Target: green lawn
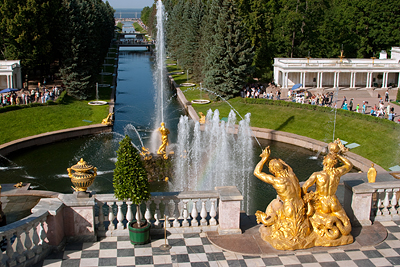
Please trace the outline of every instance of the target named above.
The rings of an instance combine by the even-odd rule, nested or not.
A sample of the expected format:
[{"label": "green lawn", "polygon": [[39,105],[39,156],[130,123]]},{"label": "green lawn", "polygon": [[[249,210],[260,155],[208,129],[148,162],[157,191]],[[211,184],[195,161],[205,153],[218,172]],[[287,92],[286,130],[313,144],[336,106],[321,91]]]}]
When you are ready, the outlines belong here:
[{"label": "green lawn", "polygon": [[[388,168],[400,164],[400,158],[399,148],[400,140],[400,125],[386,120],[380,119],[372,118],[367,115],[356,114],[339,110],[336,115],[335,138],[339,138],[350,143],[357,143],[361,145],[351,151],[368,159],[388,170]],[[328,143],[333,140],[333,135],[335,116],[334,110],[330,108],[315,110],[304,109],[306,106],[298,107],[284,106],[261,104],[248,104],[245,99],[238,97],[228,101],[239,113],[243,118],[247,113],[251,113],[251,126],[256,127],[272,129],[293,133],[308,137]],[[220,118],[227,117],[231,108],[225,101],[220,101],[204,105],[200,105],[192,104],[196,111],[206,114],[209,109],[220,111]],[[192,90],[182,87],[181,89],[189,101],[200,98],[200,90]],[[201,98],[207,99],[207,94],[203,92]],[[182,79],[183,74],[176,78]]]}]

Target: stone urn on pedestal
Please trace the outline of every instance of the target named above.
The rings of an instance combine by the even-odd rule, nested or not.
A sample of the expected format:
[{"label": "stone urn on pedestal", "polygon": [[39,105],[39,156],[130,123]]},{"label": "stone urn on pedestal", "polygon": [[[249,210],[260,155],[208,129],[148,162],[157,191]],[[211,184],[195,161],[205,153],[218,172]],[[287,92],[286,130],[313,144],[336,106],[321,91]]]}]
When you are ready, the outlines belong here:
[{"label": "stone urn on pedestal", "polygon": [[87,188],[91,186],[97,174],[97,168],[87,164],[83,159],[82,157],[79,162],[71,167],[67,169],[68,173],[68,175],[70,178],[73,185],[75,185],[71,187],[76,191],[74,193],[79,197],[89,197],[90,195],[87,191],[86,193]]}]

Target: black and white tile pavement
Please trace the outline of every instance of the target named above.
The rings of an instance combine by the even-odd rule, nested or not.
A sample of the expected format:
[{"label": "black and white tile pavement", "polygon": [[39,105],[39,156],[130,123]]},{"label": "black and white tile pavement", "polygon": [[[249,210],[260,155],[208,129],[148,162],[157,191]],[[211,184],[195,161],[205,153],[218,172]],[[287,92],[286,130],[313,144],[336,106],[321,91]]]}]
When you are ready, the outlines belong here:
[{"label": "black and white tile pavement", "polygon": [[335,249],[323,252],[310,252],[304,251],[287,254],[272,254],[257,256],[247,256],[223,250],[211,244],[204,233],[196,234],[172,234],[168,236],[167,241],[172,248],[168,251],[162,251],[159,247],[165,242],[162,236],[152,238],[152,242],[145,245],[131,245],[128,237],[108,237],[94,243],[66,244],[65,251],[49,255],[43,262],[34,266],[59,267],[100,266],[136,266],[145,267],[149,266],[162,267],[166,266],[193,267],[200,267],[215,266],[224,267],[282,266],[289,267],[306,266],[310,267],[319,266],[328,267],[341,266],[345,267],[394,266],[400,266],[400,221],[398,222],[386,222],[382,223],[388,231],[388,236],[385,241],[375,246],[366,246],[359,249],[344,250],[339,247]]}]

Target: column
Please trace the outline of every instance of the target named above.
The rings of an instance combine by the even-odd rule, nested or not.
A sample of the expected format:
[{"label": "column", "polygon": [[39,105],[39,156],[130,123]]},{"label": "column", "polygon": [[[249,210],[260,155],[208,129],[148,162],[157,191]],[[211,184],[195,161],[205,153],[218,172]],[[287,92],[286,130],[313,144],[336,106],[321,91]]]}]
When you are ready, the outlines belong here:
[{"label": "column", "polygon": [[285,88],[288,88],[288,72],[286,72],[285,75]]},{"label": "column", "polygon": [[306,72],[304,72],[303,75],[303,86],[301,87],[305,88],[306,84]]},{"label": "column", "polygon": [[337,74],[338,73],[334,72],[333,86],[335,89],[336,87]]},{"label": "column", "polygon": [[384,72],[383,78],[384,78],[382,86],[382,88],[387,88],[388,86],[387,87],[388,81],[388,72],[386,72],[385,74]]},{"label": "column", "polygon": [[398,83],[397,88],[400,88],[400,73],[399,71],[398,78]]},{"label": "column", "polygon": [[303,87],[303,73],[301,72],[299,73],[300,77],[300,82],[298,83],[302,84]]},{"label": "column", "polygon": [[366,88],[368,88],[369,82],[369,73],[367,73],[366,86]]},{"label": "column", "polygon": [[353,75],[353,88],[357,87],[356,86],[356,72],[354,72]]},{"label": "column", "polygon": [[7,88],[12,88],[11,83],[11,76],[9,75],[7,75]]},{"label": "column", "polygon": [[320,72],[318,72],[317,75],[317,88],[320,88]]},{"label": "column", "polygon": [[353,74],[354,73],[350,72],[350,86],[348,87],[352,88],[353,80]]},{"label": "column", "polygon": [[323,72],[321,72],[320,75],[320,88],[324,87],[323,86]]},{"label": "column", "polygon": [[373,73],[371,73],[373,72],[369,73],[369,77],[370,75],[369,80],[369,86],[367,87],[371,88],[372,86],[372,79]]},{"label": "column", "polygon": [[336,86],[339,87],[340,85],[340,72],[338,72],[337,75],[337,79]]}]

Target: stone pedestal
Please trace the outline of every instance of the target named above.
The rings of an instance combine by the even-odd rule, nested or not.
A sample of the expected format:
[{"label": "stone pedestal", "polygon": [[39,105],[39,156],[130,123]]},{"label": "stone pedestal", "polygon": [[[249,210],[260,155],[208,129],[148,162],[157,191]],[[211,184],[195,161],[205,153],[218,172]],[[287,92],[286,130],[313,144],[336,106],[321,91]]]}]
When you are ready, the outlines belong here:
[{"label": "stone pedestal", "polygon": [[92,242],[97,241],[97,236],[95,232],[95,215],[94,211],[95,201],[94,197],[86,198],[78,198],[74,195],[68,194],[60,194],[59,199],[63,202],[65,206],[64,211],[65,231],[65,235],[67,239],[73,242]]},{"label": "stone pedestal", "polygon": [[240,228],[240,205],[243,197],[236,187],[237,186],[226,186],[222,187],[215,187],[219,195],[219,201],[220,199],[218,210],[218,218],[219,223],[218,232],[220,235],[233,234],[241,234],[242,232]]},{"label": "stone pedestal", "polygon": [[345,187],[344,204],[344,208],[353,226],[367,226],[372,224],[370,219],[371,215],[371,211],[372,195],[375,190],[368,184],[364,183],[360,180],[344,181]]}]

